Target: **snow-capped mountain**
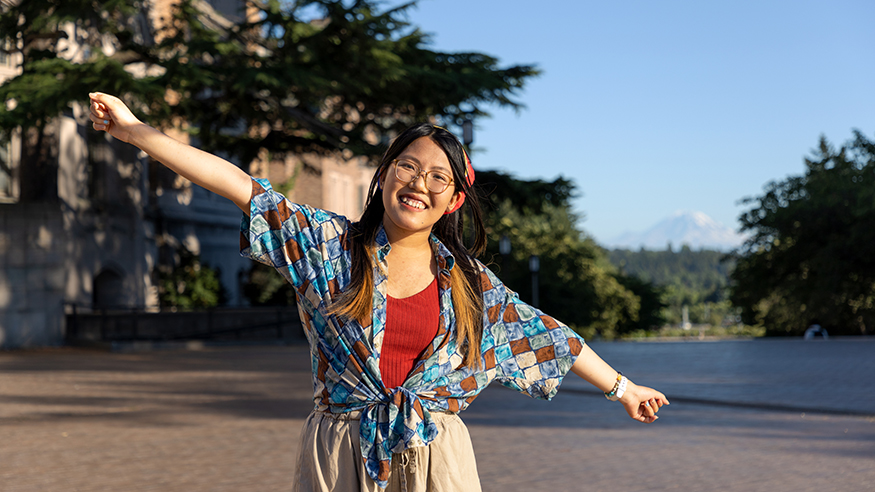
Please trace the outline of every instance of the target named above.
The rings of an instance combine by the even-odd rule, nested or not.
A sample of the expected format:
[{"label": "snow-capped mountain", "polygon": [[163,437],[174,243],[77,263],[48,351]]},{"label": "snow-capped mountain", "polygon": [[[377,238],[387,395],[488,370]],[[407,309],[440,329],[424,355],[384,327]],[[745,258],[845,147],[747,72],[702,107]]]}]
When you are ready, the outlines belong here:
[{"label": "snow-capped mountain", "polygon": [[685,244],[694,249],[712,249],[727,251],[739,246],[743,242],[744,237],[728,227],[714,220],[702,212],[688,211],[678,211],[671,216],[661,221],[651,228],[641,233],[627,232],[607,242],[607,247],[616,248],[638,249],[642,247],[653,250],[665,250],[669,243],[676,249]]}]

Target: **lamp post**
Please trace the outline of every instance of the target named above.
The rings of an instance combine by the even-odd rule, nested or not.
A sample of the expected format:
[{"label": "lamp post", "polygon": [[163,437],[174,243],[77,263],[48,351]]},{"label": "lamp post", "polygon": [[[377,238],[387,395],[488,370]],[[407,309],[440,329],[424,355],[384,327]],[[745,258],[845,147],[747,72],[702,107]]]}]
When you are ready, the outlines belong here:
[{"label": "lamp post", "polygon": [[499,252],[503,257],[507,257],[511,252],[511,243],[510,238],[506,235],[502,235],[499,242]]},{"label": "lamp post", "polygon": [[501,254],[502,260],[501,264],[502,268],[502,276],[507,275],[509,278],[509,274],[511,266],[508,258],[511,252],[511,242],[510,238],[506,235],[502,235],[499,241],[499,253]]},{"label": "lamp post", "polygon": [[536,255],[531,255],[529,259],[529,268],[531,273],[532,287],[532,306],[538,309],[539,305],[539,284],[538,280],[539,264],[539,257]]},{"label": "lamp post", "polygon": [[473,142],[473,121],[470,116],[466,116],[466,119],[462,123],[462,128],[463,142],[465,146],[469,147]]}]

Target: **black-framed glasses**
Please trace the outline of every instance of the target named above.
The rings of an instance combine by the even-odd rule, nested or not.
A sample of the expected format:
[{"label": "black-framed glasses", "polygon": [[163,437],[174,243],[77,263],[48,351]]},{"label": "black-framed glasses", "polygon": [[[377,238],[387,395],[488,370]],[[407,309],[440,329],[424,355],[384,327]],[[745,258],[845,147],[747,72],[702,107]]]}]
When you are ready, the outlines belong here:
[{"label": "black-framed glasses", "polygon": [[452,177],[443,172],[434,170],[430,171],[422,171],[420,167],[414,162],[402,159],[396,159],[391,162],[395,165],[395,177],[401,182],[406,184],[411,183],[421,175],[425,175],[425,183],[428,190],[433,193],[441,193],[447,189],[453,182]]}]

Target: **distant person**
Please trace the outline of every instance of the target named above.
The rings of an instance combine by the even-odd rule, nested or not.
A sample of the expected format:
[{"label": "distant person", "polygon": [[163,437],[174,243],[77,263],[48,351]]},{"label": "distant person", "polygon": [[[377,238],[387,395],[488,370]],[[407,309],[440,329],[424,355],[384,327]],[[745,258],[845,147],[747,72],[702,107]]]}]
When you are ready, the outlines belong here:
[{"label": "distant person", "polygon": [[820,324],[815,322],[809,326],[806,330],[804,334],[804,339],[807,340],[815,339],[815,337],[820,337],[825,340],[828,339],[828,334],[826,329],[822,328]]},{"label": "distant person", "polygon": [[[91,94],[90,116],[94,128],[134,145],[185,178],[233,201],[244,213],[241,242],[242,254],[275,267],[295,288],[311,353],[315,406],[304,427],[295,490],[336,491],[363,490],[480,491],[470,434],[457,415],[493,380],[534,397],[551,399],[569,370],[600,389],[610,400],[619,401],[630,417],[643,423],[655,422],[658,409],[669,402],[659,391],[634,384],[599,358],[571,329],[519,300],[475,257],[485,247],[485,230],[473,188],[474,171],[461,144],[448,130],[428,124],[413,125],[393,141],[375,172],[362,218],[356,222],[324,210],[289,202],[264,180],[255,179],[225,160],[176,141],[136,119],[120,99],[102,93]],[[471,252],[462,242],[462,204],[470,208],[475,238]]]}]

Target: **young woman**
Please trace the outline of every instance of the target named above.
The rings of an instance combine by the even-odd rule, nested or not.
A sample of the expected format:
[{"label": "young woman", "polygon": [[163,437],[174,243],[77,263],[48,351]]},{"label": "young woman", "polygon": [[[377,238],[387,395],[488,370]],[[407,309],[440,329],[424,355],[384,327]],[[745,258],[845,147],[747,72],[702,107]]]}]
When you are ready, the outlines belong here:
[{"label": "young woman", "polygon": [[[472,190],[474,171],[460,142],[445,129],[427,124],[414,125],[396,138],[387,151],[371,182],[366,210],[359,222],[305,205],[290,203],[264,180],[254,179],[228,161],[178,142],[136,119],[120,99],[98,93],[90,94],[92,127],[136,146],[182,176],[233,201],[245,212],[241,241],[242,254],[275,267],[294,286],[310,347],[315,405],[303,431],[296,490],[351,490],[480,491],[471,441],[458,414],[493,380],[537,398],[551,399],[569,369],[604,392],[607,398],[621,403],[631,418],[650,424],[661,406],[669,403],[661,392],[634,384],[601,360],[576,334],[561,323],[520,301],[475,257],[485,247],[485,232],[476,195]],[[471,209],[475,238],[470,252],[462,242],[462,205]]]}]

